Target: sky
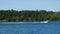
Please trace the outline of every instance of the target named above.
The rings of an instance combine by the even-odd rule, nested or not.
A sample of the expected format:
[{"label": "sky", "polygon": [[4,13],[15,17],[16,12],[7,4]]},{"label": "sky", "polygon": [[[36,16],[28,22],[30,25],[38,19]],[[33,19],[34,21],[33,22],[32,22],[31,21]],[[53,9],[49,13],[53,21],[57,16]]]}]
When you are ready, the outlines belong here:
[{"label": "sky", "polygon": [[0,10],[7,10],[11,9],[18,10],[37,10],[35,9],[42,10],[49,10],[56,11],[60,11],[60,0],[0,0]]}]

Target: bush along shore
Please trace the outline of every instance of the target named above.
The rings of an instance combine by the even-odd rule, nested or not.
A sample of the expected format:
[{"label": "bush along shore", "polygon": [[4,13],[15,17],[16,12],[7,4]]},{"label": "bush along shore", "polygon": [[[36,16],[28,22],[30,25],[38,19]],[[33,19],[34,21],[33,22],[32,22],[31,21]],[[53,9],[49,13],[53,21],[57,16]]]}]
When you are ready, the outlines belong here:
[{"label": "bush along shore", "polygon": [[43,10],[23,10],[19,11],[15,10],[11,9],[13,10],[0,10],[0,21],[3,22],[26,22],[27,20],[27,22],[40,21],[53,20],[60,20],[60,12],[49,11]]}]

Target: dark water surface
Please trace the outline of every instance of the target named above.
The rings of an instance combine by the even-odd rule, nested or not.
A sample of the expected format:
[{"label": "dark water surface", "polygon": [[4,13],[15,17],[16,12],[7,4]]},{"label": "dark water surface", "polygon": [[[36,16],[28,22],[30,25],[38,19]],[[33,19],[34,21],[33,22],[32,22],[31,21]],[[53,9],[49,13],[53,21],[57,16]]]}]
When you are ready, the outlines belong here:
[{"label": "dark water surface", "polygon": [[43,23],[27,23],[15,24],[0,24],[0,34],[60,34],[60,21],[52,21],[50,22],[45,24]]}]

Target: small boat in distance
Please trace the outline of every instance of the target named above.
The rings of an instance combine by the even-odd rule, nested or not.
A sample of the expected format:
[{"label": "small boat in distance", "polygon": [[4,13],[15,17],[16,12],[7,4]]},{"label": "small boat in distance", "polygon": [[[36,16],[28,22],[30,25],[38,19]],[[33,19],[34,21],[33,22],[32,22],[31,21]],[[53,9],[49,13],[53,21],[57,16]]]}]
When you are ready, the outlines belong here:
[{"label": "small boat in distance", "polygon": [[50,21],[42,21],[39,23],[48,23]]}]

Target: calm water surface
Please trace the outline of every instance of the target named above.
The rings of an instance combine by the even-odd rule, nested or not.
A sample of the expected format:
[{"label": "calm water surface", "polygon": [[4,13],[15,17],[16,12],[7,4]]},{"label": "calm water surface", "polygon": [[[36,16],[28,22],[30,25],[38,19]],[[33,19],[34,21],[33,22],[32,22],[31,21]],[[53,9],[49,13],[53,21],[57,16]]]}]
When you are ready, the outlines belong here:
[{"label": "calm water surface", "polygon": [[23,23],[19,24],[0,24],[0,34],[60,34],[60,21],[52,21],[50,22],[45,24],[41,23],[24,23],[22,24]]}]

